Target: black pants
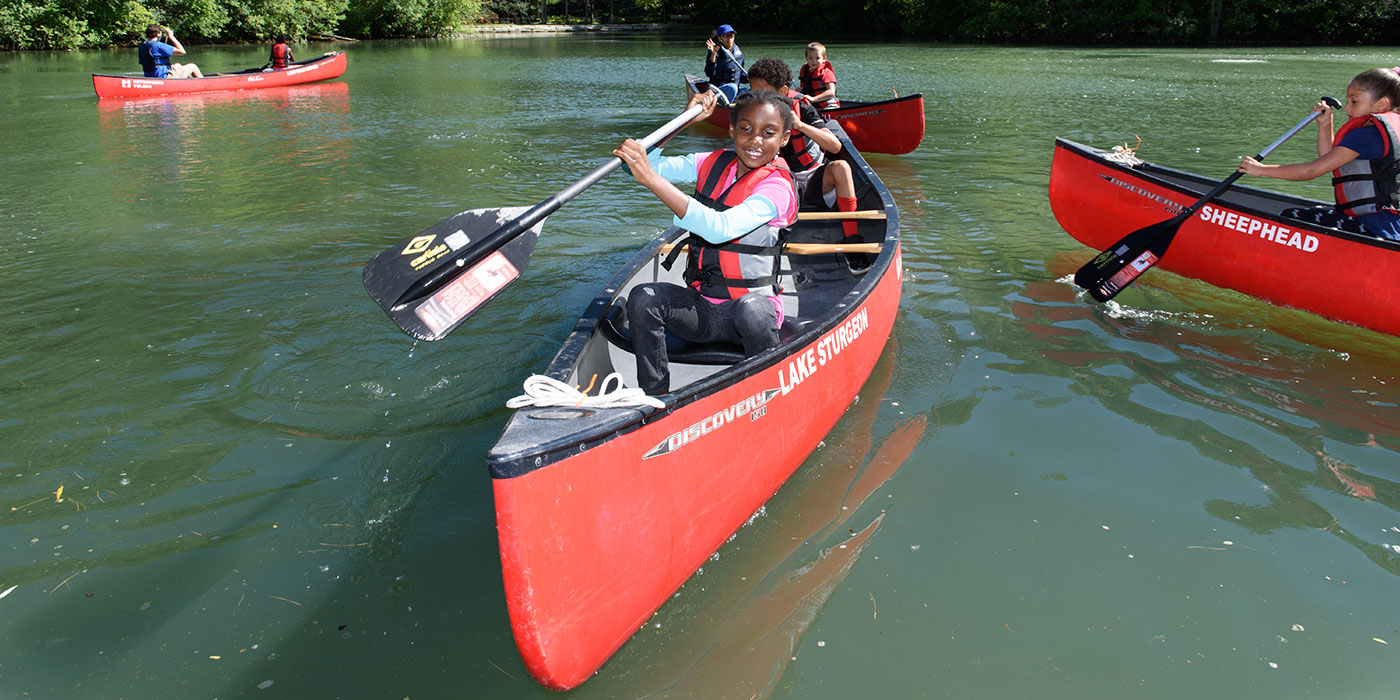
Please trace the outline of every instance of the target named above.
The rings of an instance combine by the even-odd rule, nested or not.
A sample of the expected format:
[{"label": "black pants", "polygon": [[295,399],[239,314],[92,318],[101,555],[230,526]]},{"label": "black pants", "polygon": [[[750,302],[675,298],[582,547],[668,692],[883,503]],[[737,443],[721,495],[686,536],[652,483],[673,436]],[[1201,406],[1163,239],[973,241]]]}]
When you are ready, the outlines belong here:
[{"label": "black pants", "polygon": [[1368,235],[1376,235],[1365,229],[1361,220],[1338,211],[1335,207],[1325,206],[1286,209],[1279,213],[1285,217],[1317,224],[1350,232]]},{"label": "black pants", "polygon": [[665,341],[666,330],[685,340],[698,343],[727,342],[742,345],[746,355],[751,356],[778,345],[777,310],[767,297],[754,293],[718,304],[711,303],[691,288],[669,283],[648,283],[634,288],[629,295],[627,309],[633,348],[636,357],[638,382],[647,395],[656,396],[670,391],[670,380]]}]

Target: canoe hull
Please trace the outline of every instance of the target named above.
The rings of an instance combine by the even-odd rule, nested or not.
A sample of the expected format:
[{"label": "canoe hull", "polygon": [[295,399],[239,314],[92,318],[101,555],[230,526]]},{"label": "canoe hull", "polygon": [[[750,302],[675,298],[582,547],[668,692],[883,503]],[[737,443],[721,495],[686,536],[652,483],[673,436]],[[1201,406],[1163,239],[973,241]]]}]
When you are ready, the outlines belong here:
[{"label": "canoe hull", "polygon": [[256,71],[207,76],[203,78],[173,79],[148,78],[137,76],[92,74],[94,89],[99,98],[140,98],[211,92],[232,91],[286,86],[320,81],[340,77],[346,71],[347,61],[345,52],[341,51],[294,64],[287,69],[265,72]]},{"label": "canoe hull", "polygon": [[[1310,311],[1324,317],[1400,336],[1400,244],[1323,227],[1280,216],[1284,208],[1318,206],[1321,202],[1235,185],[1184,222],[1157,267],[1289,307]],[[1195,202],[1218,181],[1147,164],[1134,168],[1105,159],[1105,152],[1058,138],[1053,159],[1049,188],[1050,205],[1061,226],[1074,238],[1093,249],[1105,249],[1136,229],[1171,218]]]},{"label": "canoe hull", "polygon": [[[861,221],[863,237],[882,246],[865,276],[854,276],[836,254],[784,256],[784,298],[791,323],[803,314],[803,325],[774,350],[746,359],[680,368],[672,356],[673,392],[662,397],[667,408],[519,409],[486,459],[491,468],[504,582],[512,628],[522,657],[531,674],[547,688],[569,689],[588,679],[740,527],[754,515],[822,441],[857,396],[886,344],[898,309],[902,284],[897,211],[888,192],[838,127],[858,181],[861,209],[882,209],[886,219]],[[661,245],[684,233],[672,228],[635,256],[592,303],[546,373],[568,384],[587,385],[590,374],[627,373],[636,361],[598,330],[609,322],[607,312],[637,284],[680,273],[655,264]],[[798,222],[791,236],[841,240],[840,222]]]},{"label": "canoe hull", "polygon": [[[828,120],[835,120],[844,128],[856,149],[864,153],[905,154],[912,152],[920,146],[925,133],[926,123],[922,94],[916,93],[894,99],[874,102],[844,101],[840,107],[833,109],[822,109],[818,112]],[[705,121],[727,130],[730,123],[730,110],[726,107],[717,107]],[[694,86],[693,77],[688,76],[687,83]]]},{"label": "canoe hull", "polygon": [[[513,630],[523,659],[534,677],[548,688],[569,689],[583,682],[645,623],[652,613],[776,492],[839,420],[869,375],[889,335],[899,299],[899,276],[892,273],[843,325],[814,341],[790,359],[678,410],[662,419],[549,467],[516,478],[493,480],[505,586]],[[803,361],[816,368],[794,386],[789,377]],[[849,338],[840,353],[829,357],[825,349],[837,346],[839,338]],[[557,538],[536,537],[541,531],[559,532]],[[648,458],[643,456],[658,449],[670,451]]]}]

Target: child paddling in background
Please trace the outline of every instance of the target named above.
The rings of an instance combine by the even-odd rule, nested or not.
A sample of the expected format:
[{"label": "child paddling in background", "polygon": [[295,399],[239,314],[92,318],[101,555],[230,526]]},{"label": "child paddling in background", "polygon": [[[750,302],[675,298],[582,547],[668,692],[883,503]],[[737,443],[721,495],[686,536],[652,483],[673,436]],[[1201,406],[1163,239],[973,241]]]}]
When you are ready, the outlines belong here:
[{"label": "child paddling in background", "polygon": [[809,102],[820,108],[839,108],[839,102],[836,98],[836,80],[832,66],[826,58],[826,47],[818,42],[812,42],[807,45],[805,53],[806,62],[801,66],[799,74],[801,93],[807,96]]},{"label": "child paddling in background", "polygon": [[[795,221],[797,203],[791,176],[779,153],[793,127],[793,113],[787,102],[773,93],[751,91],[739,96],[729,116],[732,148],[683,156],[662,157],[656,148],[649,155],[635,140],[627,139],[614,152],[629,168],[637,181],[657,196],[675,214],[673,224],[690,232],[683,286],[662,282],[638,285],[628,295],[627,310],[640,388],[653,397],[671,390],[664,332],[668,331],[691,342],[729,342],[741,345],[749,357],[776,346],[784,311],[777,284],[781,229]],[[710,92],[691,96],[690,105],[703,105],[701,120],[713,112],[717,96]],[[684,193],[671,182],[696,181],[694,196]],[[668,269],[675,258],[675,252],[665,261]]]},{"label": "child paddling in background", "polygon": [[1368,70],[1356,76],[1347,87],[1344,109],[1349,119],[1334,136],[1332,112],[1325,103],[1318,103],[1318,158],[1312,162],[1284,165],[1265,165],[1250,157],[1244,159],[1239,168],[1245,174],[1291,180],[1310,180],[1332,170],[1337,205],[1333,207],[1299,208],[1282,211],[1284,216],[1352,232],[1400,241],[1400,162],[1395,151],[1400,145],[1400,117],[1394,110],[1400,103],[1400,67]]},{"label": "child paddling in background", "polygon": [[[796,117],[789,141],[779,152],[793,174],[800,208],[834,209],[841,211],[856,211],[857,205],[853,178],[849,164],[843,160],[826,160],[824,153],[837,154],[842,148],[839,139],[825,127],[825,122],[813,107],[800,99],[802,95],[791,89],[792,73],[787,64],[777,58],[760,58],[749,72],[751,89],[772,91],[787,99]],[[844,254],[853,272],[862,273],[869,267],[869,259],[863,254]],[[856,220],[847,220],[842,222],[845,243],[858,243]]]},{"label": "child paddling in background", "polygon": [[287,68],[289,64],[295,61],[293,54],[288,44],[289,36],[284,33],[279,33],[275,38],[275,42],[271,49],[269,61],[263,70],[278,70]]}]

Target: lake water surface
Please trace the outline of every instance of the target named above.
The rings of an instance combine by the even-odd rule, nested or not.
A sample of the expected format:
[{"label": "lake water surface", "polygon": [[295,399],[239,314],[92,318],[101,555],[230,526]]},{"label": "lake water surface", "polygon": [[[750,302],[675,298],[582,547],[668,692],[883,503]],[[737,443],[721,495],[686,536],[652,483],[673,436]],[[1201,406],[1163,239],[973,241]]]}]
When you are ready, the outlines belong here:
[{"label": "lake water surface", "polygon": [[[701,70],[703,38],[651,34],[355,44],[344,79],[297,88],[152,101],[97,101],[88,74],[134,70],[134,51],[0,55],[0,165],[0,592],[0,668],[0,696],[34,698],[545,698],[516,655],[501,586],[489,477],[483,462],[526,375],[543,369],[599,284],[670,219],[656,199],[618,173],[551,216],[525,278],[447,339],[426,345],[401,334],[362,290],[360,268],[371,256],[462,209],[534,204],[593,169],[623,137],[646,134],[681,110],[681,74]],[[923,92],[929,128],[922,148],[906,156],[867,155],[900,205],[905,263],[903,301],[891,340],[861,399],[784,489],[592,679],[569,695],[580,698],[1393,698],[1400,641],[1400,341],[1157,271],[1104,307],[1064,281],[1091,253],[1058,228],[1045,196],[1054,136],[1105,147],[1142,138],[1144,159],[1221,178],[1366,68],[1398,63],[1390,50],[1131,50],[999,48],[829,41],[843,97],[871,99]],[[205,72],[262,63],[264,47],[191,47]],[[801,61],[803,40],[749,37],[745,53]],[[1314,157],[1311,129],[1270,157],[1281,164]],[[696,129],[675,139],[669,152],[716,148],[717,132]],[[1272,188],[1327,199],[1328,184],[1266,182]],[[299,56],[339,47],[297,46]]]}]

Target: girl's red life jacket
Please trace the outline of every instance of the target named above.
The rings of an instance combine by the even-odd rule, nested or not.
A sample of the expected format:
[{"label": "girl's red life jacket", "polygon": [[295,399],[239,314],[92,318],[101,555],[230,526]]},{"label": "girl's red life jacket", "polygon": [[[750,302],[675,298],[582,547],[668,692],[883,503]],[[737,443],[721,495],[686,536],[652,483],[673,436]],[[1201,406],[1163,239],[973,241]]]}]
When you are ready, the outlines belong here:
[{"label": "girl's red life jacket", "polygon": [[[779,255],[781,247],[781,228],[766,222],[753,230],[733,240],[720,244],[713,244],[694,234],[688,236],[689,251],[684,276],[685,281],[706,297],[725,299],[737,299],[751,292],[769,295],[779,295],[778,276]],[[719,185],[737,166],[737,155],[731,148],[706,154],[699,165],[695,197],[699,202],[721,212],[739,204],[752,195],[757,186],[771,177],[781,178],[789,187],[793,187],[791,173],[781,158],[738,177],[726,190],[719,192]],[[678,245],[666,262],[667,269],[681,249]]]},{"label": "girl's red life jacket", "polygon": [[270,60],[272,69],[281,69],[286,68],[291,61],[295,60],[289,47],[284,43],[277,43],[272,46]]},{"label": "girl's red life jacket", "polygon": [[1336,144],[1350,131],[1375,122],[1382,137],[1384,152],[1382,158],[1371,160],[1357,158],[1334,171],[1332,181],[1339,210],[1350,216],[1364,216],[1384,210],[1400,211],[1400,159],[1397,159],[1395,150],[1400,138],[1400,115],[1394,112],[1383,112],[1355,118],[1346,122],[1333,138]]}]

